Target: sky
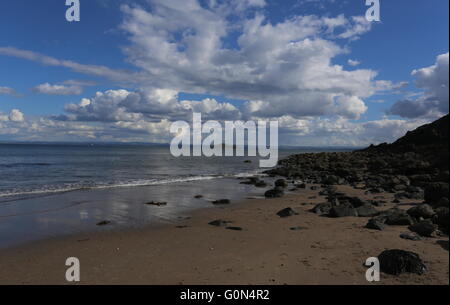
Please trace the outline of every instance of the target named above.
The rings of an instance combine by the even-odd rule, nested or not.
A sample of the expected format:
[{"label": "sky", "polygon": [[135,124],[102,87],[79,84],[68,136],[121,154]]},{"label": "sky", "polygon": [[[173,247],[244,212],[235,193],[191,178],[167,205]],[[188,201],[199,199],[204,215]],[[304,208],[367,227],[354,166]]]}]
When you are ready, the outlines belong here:
[{"label": "sky", "polygon": [[380,0],[380,21],[369,22],[365,17],[368,7],[365,0],[134,0],[80,0],[80,22],[67,22],[65,0],[5,0],[0,2],[0,141],[129,142],[169,142],[173,136],[169,131],[171,122],[192,119],[192,112],[201,112],[204,120],[278,120],[280,128],[280,143],[284,145],[315,146],[363,146],[374,143],[391,142],[408,131],[447,114],[449,106],[448,89],[448,0]]}]

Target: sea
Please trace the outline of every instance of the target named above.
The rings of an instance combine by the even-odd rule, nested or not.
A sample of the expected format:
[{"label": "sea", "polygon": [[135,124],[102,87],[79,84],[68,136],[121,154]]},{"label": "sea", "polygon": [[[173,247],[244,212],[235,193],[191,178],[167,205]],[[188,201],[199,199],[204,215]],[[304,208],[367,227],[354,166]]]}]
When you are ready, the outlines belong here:
[{"label": "sea", "polygon": [[[229,199],[233,202],[239,202],[246,198],[261,198],[267,189],[240,184],[245,177],[261,175],[265,169],[259,167],[259,157],[172,157],[168,145],[122,144],[0,144],[0,249],[38,240],[86,232],[175,223],[195,209],[214,208],[212,201],[220,199]],[[299,153],[331,151],[347,151],[351,148],[289,148],[281,148],[278,154],[280,158]],[[152,201],[168,203],[163,206],[154,206],[145,204]],[[107,221],[109,225],[97,226],[101,221]],[[201,194],[203,198],[193,198]]]}]

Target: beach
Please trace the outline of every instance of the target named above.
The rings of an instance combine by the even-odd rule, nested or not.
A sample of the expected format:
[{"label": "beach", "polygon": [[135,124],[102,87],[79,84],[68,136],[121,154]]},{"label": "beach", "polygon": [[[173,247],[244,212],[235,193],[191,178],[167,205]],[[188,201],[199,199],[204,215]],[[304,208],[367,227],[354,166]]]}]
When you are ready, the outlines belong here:
[{"label": "beach", "polygon": [[[319,216],[309,211],[317,204],[327,200],[319,194],[321,188],[312,190],[309,184],[306,189],[300,189],[282,198],[268,199],[246,199],[222,206],[194,211],[187,217],[172,223],[158,226],[135,228],[78,234],[38,241],[0,251],[0,284],[70,284],[65,279],[67,257],[78,257],[81,267],[81,280],[78,284],[168,284],[179,285],[200,284],[307,285],[378,284],[449,285],[448,268],[449,264],[448,247],[448,236],[431,237],[416,241],[401,239],[398,235],[409,230],[403,226],[389,226],[384,232],[364,228],[369,218],[363,217],[330,218]],[[412,251],[420,255],[428,270],[424,275],[406,274],[395,276],[382,273],[380,282],[369,283],[365,277],[367,268],[363,265],[367,258],[377,256],[386,249],[399,249]],[[395,206],[406,209],[422,201],[406,200],[396,204],[392,203],[393,193],[376,194],[376,198],[383,196],[388,203],[380,211]],[[338,186],[339,191],[369,200],[375,196],[348,186]],[[227,221],[235,230],[213,226],[207,223],[219,219]],[[299,214],[283,218],[275,214],[288,206]]]}]

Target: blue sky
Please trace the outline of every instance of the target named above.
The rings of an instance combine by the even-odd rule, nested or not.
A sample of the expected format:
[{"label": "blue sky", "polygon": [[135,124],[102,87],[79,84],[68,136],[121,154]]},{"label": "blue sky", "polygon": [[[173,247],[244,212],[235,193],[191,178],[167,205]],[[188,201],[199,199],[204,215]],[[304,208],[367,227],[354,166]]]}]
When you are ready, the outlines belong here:
[{"label": "blue sky", "polygon": [[[0,140],[4,140],[133,141],[167,141],[167,122],[187,116],[187,112],[202,109],[210,119],[279,119],[286,136],[286,144],[312,145],[339,144],[357,145],[391,140],[408,130],[448,112],[448,79],[438,73],[448,70],[448,0],[411,0],[381,1],[381,22],[369,23],[361,19],[367,9],[364,0],[333,1],[295,0],[188,1],[130,0],[81,0],[81,22],[68,23],[65,18],[65,0],[44,0],[38,1],[8,0],[0,2],[0,128]],[[49,65],[41,56],[57,60],[68,60],[82,67],[61,63]],[[178,52],[164,54],[162,45],[167,42],[176,45]],[[20,111],[23,119],[12,120],[11,110]],[[425,69],[433,69],[431,76],[422,70],[412,75],[413,70]],[[117,72],[97,72],[99,66]],[[356,133],[351,141],[347,135],[349,129]],[[80,106],[83,98],[89,100],[89,106]],[[361,88],[356,88],[355,80],[361,79]],[[95,98],[97,92],[103,92],[104,96]],[[253,32],[245,32],[253,24]]]}]

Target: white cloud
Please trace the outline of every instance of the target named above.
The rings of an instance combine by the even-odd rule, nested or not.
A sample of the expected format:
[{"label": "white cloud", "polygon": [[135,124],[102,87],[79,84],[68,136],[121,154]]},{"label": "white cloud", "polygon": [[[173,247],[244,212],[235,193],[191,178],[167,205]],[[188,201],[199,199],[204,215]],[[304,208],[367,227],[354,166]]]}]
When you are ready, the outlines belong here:
[{"label": "white cloud", "polygon": [[431,118],[436,118],[448,113],[449,109],[449,52],[438,56],[434,65],[425,68],[414,70],[411,75],[416,78],[415,84],[418,88],[423,90],[423,94],[415,99],[407,99],[398,101],[392,106],[388,112],[389,114],[398,115],[407,118],[416,118],[420,117]]},{"label": "white cloud", "polygon": [[17,92],[12,88],[3,86],[0,86],[0,95],[5,95],[18,96]]},{"label": "white cloud", "polygon": [[78,85],[72,85],[68,86],[64,85],[53,85],[49,83],[45,83],[37,86],[33,88],[34,93],[53,95],[78,95],[82,93],[83,91],[82,87]]},{"label": "white cloud", "polygon": [[349,59],[347,63],[349,63],[347,64],[353,67],[360,65],[361,63],[360,61],[356,60]]}]

